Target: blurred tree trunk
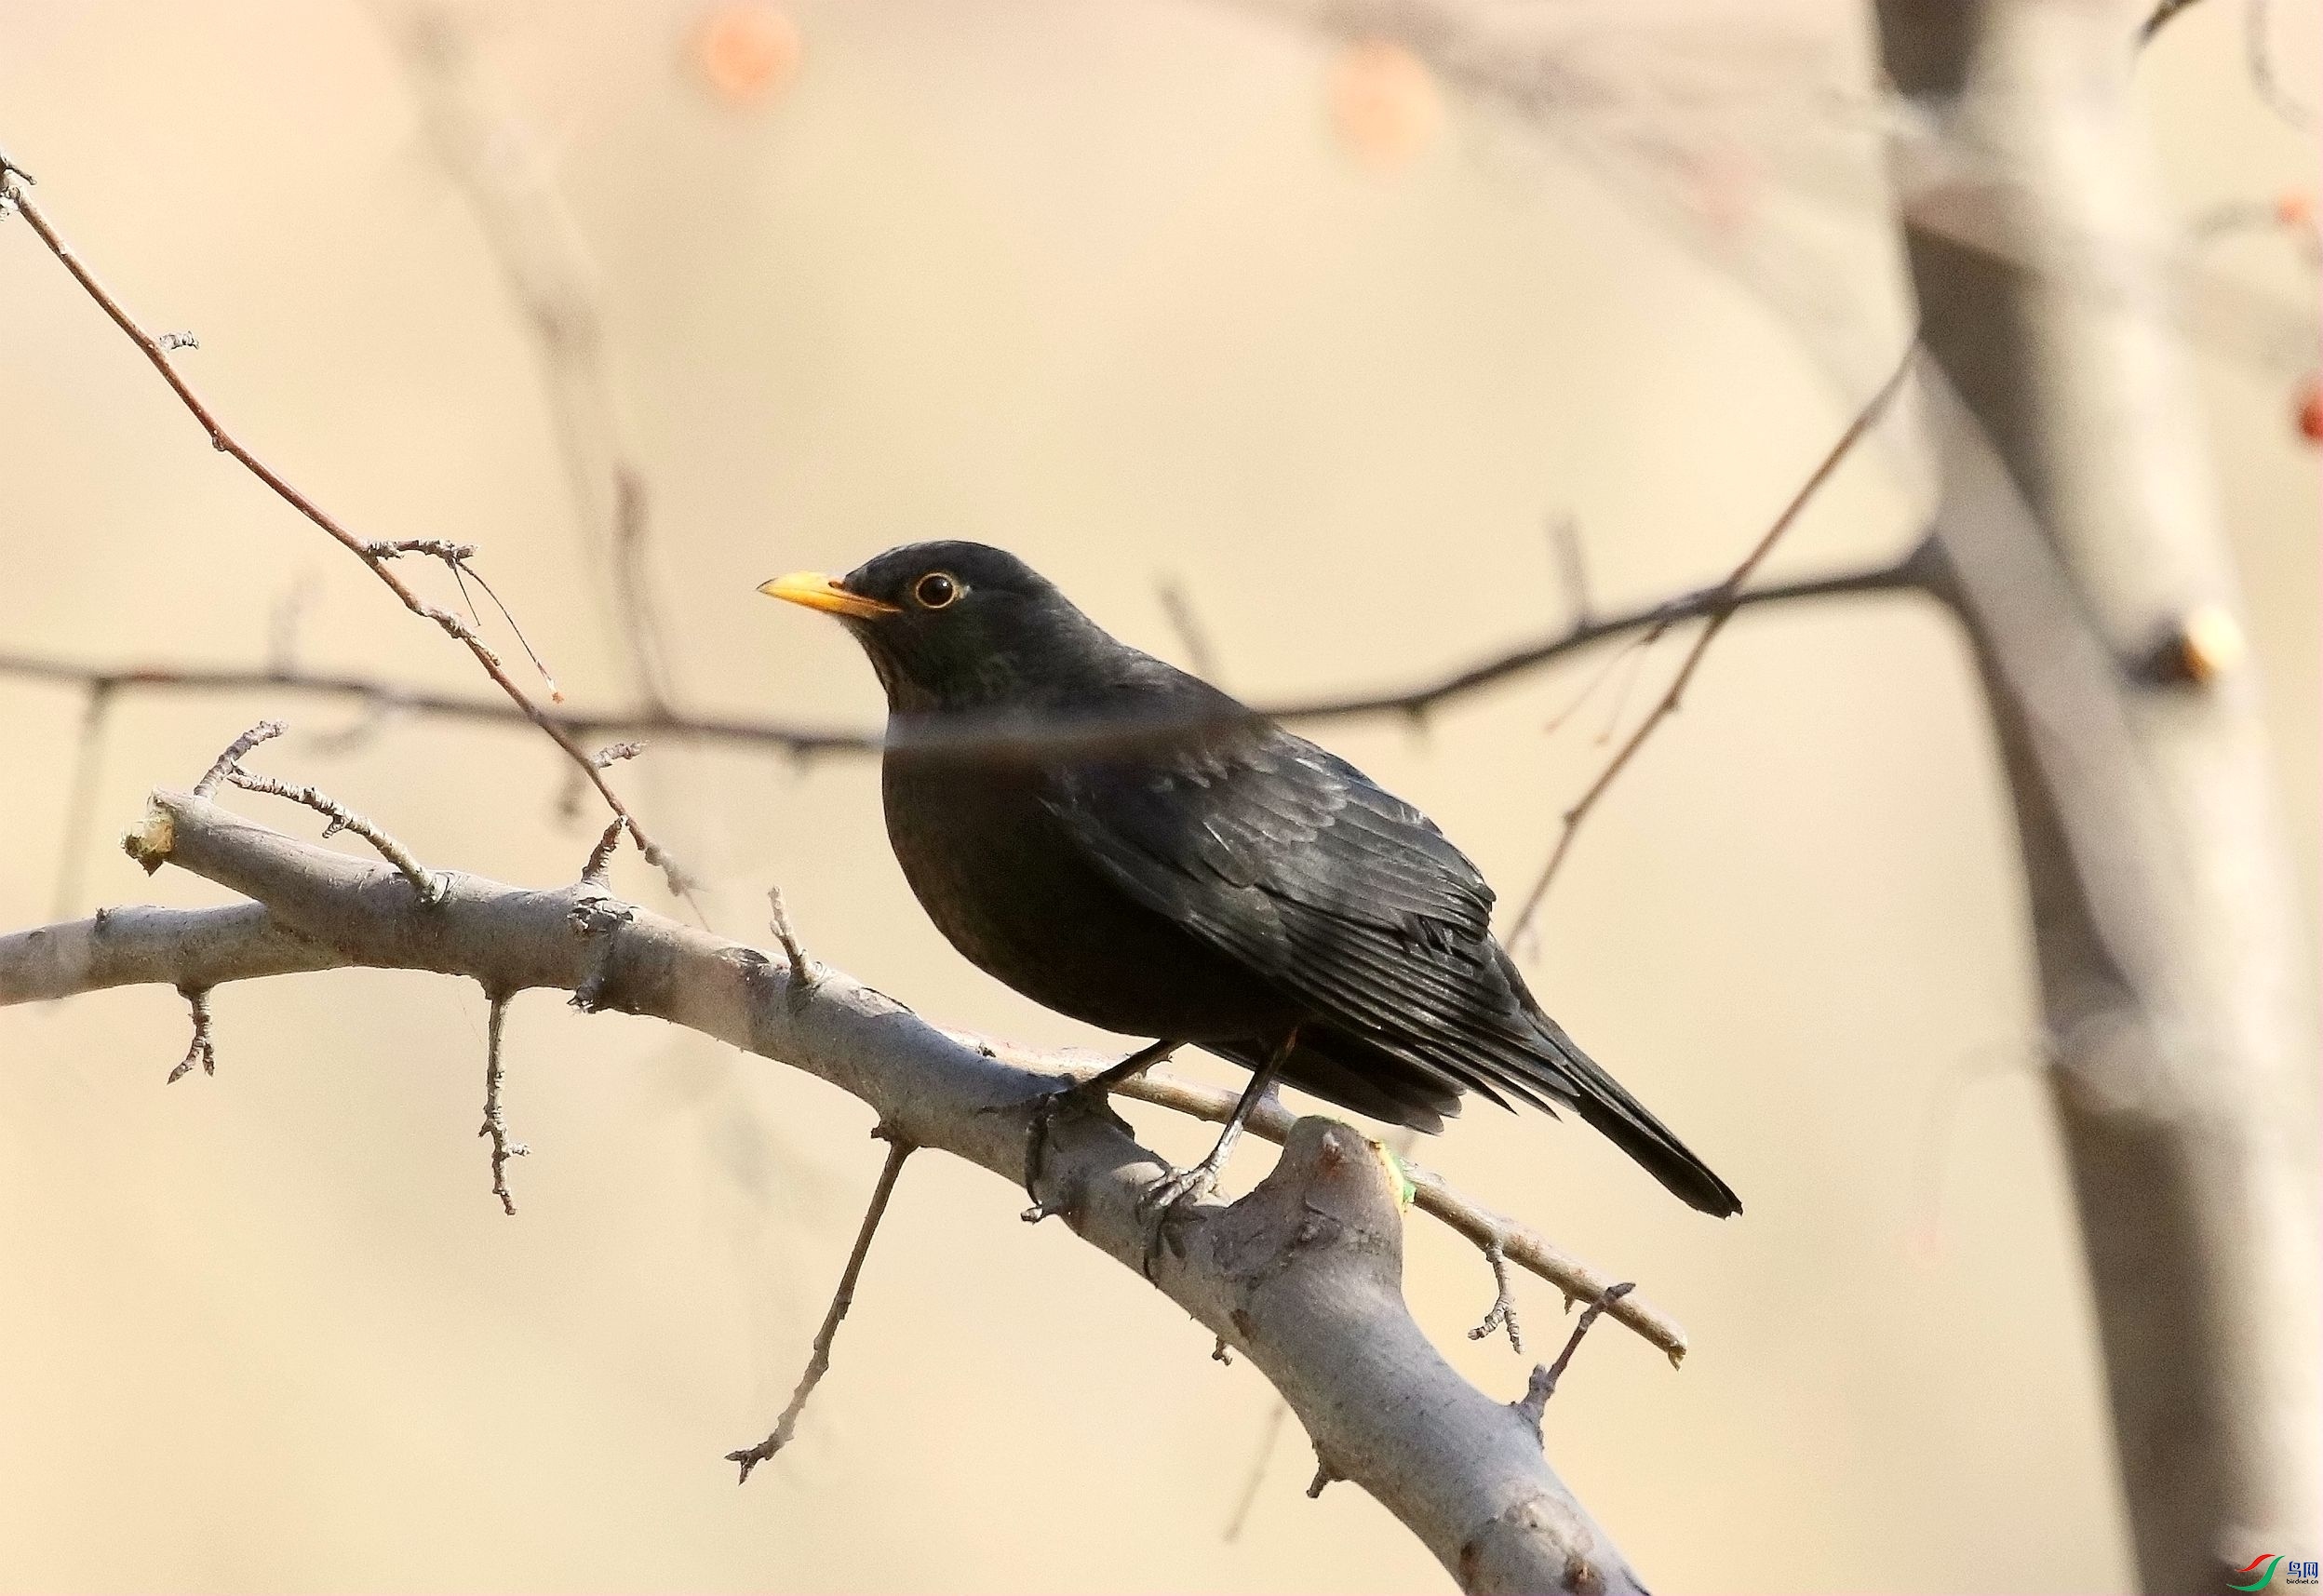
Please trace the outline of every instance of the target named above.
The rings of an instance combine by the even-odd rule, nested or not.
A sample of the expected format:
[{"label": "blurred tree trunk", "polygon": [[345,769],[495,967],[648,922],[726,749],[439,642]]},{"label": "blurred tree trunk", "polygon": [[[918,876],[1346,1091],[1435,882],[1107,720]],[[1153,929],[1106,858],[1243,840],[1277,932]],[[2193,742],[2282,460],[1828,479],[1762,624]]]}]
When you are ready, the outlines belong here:
[{"label": "blurred tree trunk", "polygon": [[2114,0],[1876,0],[1884,61],[1898,88],[1943,123],[1951,170],[1915,174],[1906,237],[1927,347],[1941,375],[1931,396],[1946,490],[1937,531],[1989,691],[2019,824],[2061,1143],[2071,1171],[2101,1334],[2123,1488],[2142,1587],[2155,1592],[2210,1589],[2256,1553],[2313,1551],[2323,1540],[2313,1079],[2318,1053],[2306,957],[2274,807],[2255,669],[2243,658],[2238,599],[2168,301],[2168,249],[2130,90],[2140,10]]}]

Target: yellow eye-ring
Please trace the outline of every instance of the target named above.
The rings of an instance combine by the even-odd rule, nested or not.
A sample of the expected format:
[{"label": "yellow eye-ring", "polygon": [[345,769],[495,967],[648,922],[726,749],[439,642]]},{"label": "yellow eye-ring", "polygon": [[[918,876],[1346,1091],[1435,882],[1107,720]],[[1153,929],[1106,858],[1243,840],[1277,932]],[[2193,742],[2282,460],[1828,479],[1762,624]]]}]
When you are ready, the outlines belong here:
[{"label": "yellow eye-ring", "polygon": [[947,572],[935,571],[925,574],[915,583],[912,591],[914,598],[922,608],[932,610],[944,609],[957,600],[961,590],[956,579]]}]

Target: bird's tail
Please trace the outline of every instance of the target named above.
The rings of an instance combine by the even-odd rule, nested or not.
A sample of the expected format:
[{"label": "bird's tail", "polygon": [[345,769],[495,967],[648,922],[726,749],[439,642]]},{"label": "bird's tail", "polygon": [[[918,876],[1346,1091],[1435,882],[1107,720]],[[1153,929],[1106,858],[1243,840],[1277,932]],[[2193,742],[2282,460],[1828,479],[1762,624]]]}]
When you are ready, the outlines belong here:
[{"label": "bird's tail", "polygon": [[1585,1121],[1605,1135],[1677,1197],[1699,1211],[1722,1218],[1742,1211],[1739,1196],[1646,1108],[1550,1021],[1551,1040],[1577,1088],[1572,1106]]},{"label": "bird's tail", "polygon": [[1498,974],[1520,1002],[1530,1057],[1520,1071],[1505,1072],[1522,1094],[1538,1103],[1543,1090],[1557,1102],[1571,1106],[1589,1124],[1606,1136],[1672,1192],[1696,1210],[1723,1218],[1741,1212],[1738,1195],[1634,1097],[1597,1064],[1539,1007],[1507,953],[1495,943],[1493,949]]}]

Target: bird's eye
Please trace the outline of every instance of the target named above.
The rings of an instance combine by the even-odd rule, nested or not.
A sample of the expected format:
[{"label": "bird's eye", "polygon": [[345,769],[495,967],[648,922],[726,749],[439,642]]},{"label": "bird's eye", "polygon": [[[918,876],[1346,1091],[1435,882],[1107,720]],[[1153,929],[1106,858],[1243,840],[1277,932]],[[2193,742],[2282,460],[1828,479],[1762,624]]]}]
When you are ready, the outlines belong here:
[{"label": "bird's eye", "polygon": [[937,571],[923,575],[913,586],[913,597],[922,608],[933,610],[944,609],[957,600],[961,589],[957,580],[948,573]]}]

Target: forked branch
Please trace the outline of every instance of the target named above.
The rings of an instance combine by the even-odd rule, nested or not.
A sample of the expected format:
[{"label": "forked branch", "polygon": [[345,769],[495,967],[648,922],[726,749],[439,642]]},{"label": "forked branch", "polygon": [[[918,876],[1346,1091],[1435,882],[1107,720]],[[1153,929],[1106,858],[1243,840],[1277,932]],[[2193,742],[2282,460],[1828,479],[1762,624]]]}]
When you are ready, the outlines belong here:
[{"label": "forked branch", "polygon": [[[1031,1114],[1054,1086],[1054,1072],[1024,1068],[943,1036],[890,1000],[825,967],[807,994],[794,995],[787,961],[612,900],[589,885],[528,892],[454,871],[436,906],[380,888],[392,868],[273,832],[188,794],[162,792],[137,832],[151,852],[262,905],[214,911],[291,969],[338,964],[423,969],[476,980],[491,991],[588,987],[591,1007],[660,1017],[814,1073],[856,1095],[906,1141],[973,1161],[1014,1186],[1022,1179]],[[1153,1259],[1153,1283],[1273,1383],[1301,1420],[1332,1474],[1361,1484],[1406,1524],[1470,1590],[1639,1589],[1635,1575],[1547,1465],[1534,1434],[1508,1406],[1462,1381],[1413,1321],[1402,1295],[1400,1184],[1373,1144],[1343,1126],[1313,1117],[1290,1125],[1276,1170],[1240,1201],[1187,1203],[1175,1245]],[[111,948],[115,923],[142,939],[174,933],[216,972],[261,973],[262,959],[221,951],[215,921],[190,916],[154,923],[125,910],[107,919],[0,937],[0,999],[22,1000],[133,979],[182,979],[152,949]],[[1130,1268],[1146,1265],[1148,1222],[1139,1199],[1164,1166],[1104,1116],[1073,1116],[1052,1130],[1046,1152],[1053,1185],[1073,1191],[1073,1232]]]},{"label": "forked branch", "polygon": [[[686,878],[674,861],[645,831],[579,742],[523,689],[473,626],[452,612],[425,599],[396,572],[393,562],[401,552],[438,552],[428,543],[383,542],[361,538],[292,484],[231,432],[181,372],[173,357],[174,345],[149,332],[74,253],[37,204],[23,191],[21,168],[0,160],[0,213],[17,212],[88,297],[136,346],[208,436],[214,449],[233,458],[291,507],[362,562],[411,613],[430,621],[463,646],[522,717],[541,729],[571,759],[614,813],[627,819],[642,852],[665,873],[674,892],[686,892]],[[466,570],[465,561],[440,555],[459,573]]]}]

